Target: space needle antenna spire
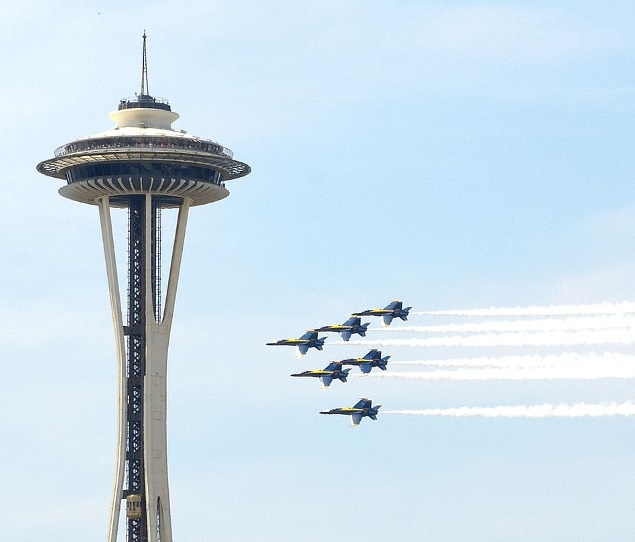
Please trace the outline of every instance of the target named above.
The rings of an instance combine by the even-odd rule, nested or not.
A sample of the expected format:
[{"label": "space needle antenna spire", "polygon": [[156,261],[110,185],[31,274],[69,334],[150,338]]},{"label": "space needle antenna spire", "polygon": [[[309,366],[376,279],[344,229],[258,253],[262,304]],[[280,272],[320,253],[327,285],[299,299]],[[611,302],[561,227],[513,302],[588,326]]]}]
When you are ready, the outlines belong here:
[{"label": "space needle antenna spire", "polygon": [[[92,136],[75,140],[56,149],[53,157],[37,164],[40,173],[66,182],[58,193],[71,200],[95,206],[99,211],[115,341],[118,372],[117,437],[114,480],[107,540],[117,542],[121,524],[125,524],[126,542],[173,542],[168,479],[167,443],[167,379],[168,349],[189,208],[222,200],[230,194],[225,183],[249,174],[250,166],[234,159],[231,151],[219,144],[171,127],[180,116],[172,110],[167,100],[148,95],[146,35],[144,30],[141,94],[120,100],[117,109],[108,116],[117,125]],[[112,209],[127,210],[127,283],[124,289],[119,287],[118,261],[112,218]],[[161,214],[173,213],[175,224],[170,240],[161,229]],[[161,282],[162,253],[168,276],[167,286]],[[119,521],[124,508],[125,520]],[[167,244],[172,250],[161,250]]]},{"label": "space needle antenna spire", "polygon": [[143,41],[142,56],[142,62],[141,85],[141,96],[149,95],[148,74],[147,66],[147,62],[146,41],[147,37],[145,30],[142,37]]}]

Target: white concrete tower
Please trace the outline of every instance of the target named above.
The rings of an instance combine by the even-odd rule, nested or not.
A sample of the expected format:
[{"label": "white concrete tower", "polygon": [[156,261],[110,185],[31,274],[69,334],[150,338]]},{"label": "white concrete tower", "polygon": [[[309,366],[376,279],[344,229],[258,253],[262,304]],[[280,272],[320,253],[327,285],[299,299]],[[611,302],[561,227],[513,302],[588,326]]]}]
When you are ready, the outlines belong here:
[{"label": "white concrete tower", "polygon": [[[141,93],[130,99],[121,100],[117,111],[109,115],[117,126],[104,132],[66,144],[55,151],[55,157],[38,164],[37,171],[68,182],[58,191],[62,196],[80,202],[98,206],[100,218],[117,351],[119,379],[118,429],[115,480],[110,515],[108,542],[117,541],[121,501],[126,499],[127,542],[172,542],[172,535],[167,471],[166,392],[167,353],[189,207],[218,201],[229,195],[224,182],[250,173],[249,166],[233,159],[231,151],[214,142],[173,130],[171,126],[179,117],[164,100],[150,97],[147,84],[146,37],[144,32]],[[112,207],[128,209],[128,254],[127,323],[123,319],[111,216]],[[161,212],[165,209],[178,209],[167,288],[162,304],[161,272]]]}]

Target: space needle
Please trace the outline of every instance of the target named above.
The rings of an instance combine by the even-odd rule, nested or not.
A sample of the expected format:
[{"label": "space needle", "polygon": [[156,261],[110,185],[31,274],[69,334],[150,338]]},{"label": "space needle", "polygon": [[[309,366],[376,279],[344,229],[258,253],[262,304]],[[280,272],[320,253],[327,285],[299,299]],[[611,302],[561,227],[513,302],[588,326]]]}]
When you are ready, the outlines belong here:
[{"label": "space needle", "polygon": [[[189,207],[215,202],[229,196],[225,182],[250,174],[250,166],[234,159],[231,151],[215,142],[175,130],[171,126],[179,117],[165,100],[150,96],[148,87],[146,36],[144,31],[140,94],[121,100],[116,111],[108,116],[117,125],[109,130],[60,146],[53,157],[38,164],[37,169],[42,174],[67,181],[58,193],[71,200],[97,206],[99,211],[116,346],[119,379],[116,465],[107,542],[116,542],[118,534],[122,500],[126,501],[127,542],[173,542],[168,483],[166,413],[166,381],[168,348]],[[124,324],[116,259],[111,213],[112,208],[128,209],[127,262],[127,318]],[[171,252],[167,288],[162,289],[161,264],[162,246],[161,217],[163,210],[178,212]]]}]

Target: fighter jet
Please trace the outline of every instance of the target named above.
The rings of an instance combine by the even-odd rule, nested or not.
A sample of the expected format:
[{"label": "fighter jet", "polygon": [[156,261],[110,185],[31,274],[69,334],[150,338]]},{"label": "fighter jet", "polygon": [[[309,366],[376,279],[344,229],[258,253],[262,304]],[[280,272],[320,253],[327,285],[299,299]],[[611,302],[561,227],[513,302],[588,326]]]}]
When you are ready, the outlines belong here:
[{"label": "fighter jet", "polygon": [[350,415],[352,424],[354,426],[358,426],[362,418],[367,416],[374,420],[375,420],[381,405],[378,405],[372,408],[372,400],[365,398],[361,398],[359,402],[352,407],[346,407],[336,408],[329,411],[323,411],[319,414],[335,414]]},{"label": "fighter jet", "polygon": [[299,338],[295,339],[284,339],[274,342],[265,344],[275,346],[280,345],[297,346],[301,355],[305,355],[309,348],[313,347],[319,350],[323,349],[324,342],[326,338],[318,338],[318,333],[314,330],[309,330]]},{"label": "fighter jet", "polygon": [[324,388],[328,388],[333,379],[338,379],[343,382],[347,382],[347,377],[351,369],[342,370],[342,363],[332,362],[322,370],[316,370],[304,371],[304,372],[290,375],[293,377],[318,377],[320,380]]},{"label": "fighter jet", "polygon": [[365,336],[369,323],[361,324],[361,319],[357,316],[353,316],[341,325],[333,325],[321,327],[316,329],[317,332],[339,332],[344,341],[348,341],[352,334],[358,334],[363,337]]},{"label": "fighter jet", "polygon": [[390,356],[381,357],[381,351],[372,348],[363,358],[352,358],[339,361],[340,364],[345,365],[355,365],[359,366],[362,373],[370,373],[373,367],[378,367],[382,370],[387,370],[387,362]]},{"label": "fighter jet", "polygon": [[353,313],[353,316],[382,316],[385,326],[389,326],[394,318],[399,317],[406,322],[409,311],[412,307],[402,308],[402,302],[398,300],[393,300],[383,309],[371,309],[362,311],[357,313]]}]

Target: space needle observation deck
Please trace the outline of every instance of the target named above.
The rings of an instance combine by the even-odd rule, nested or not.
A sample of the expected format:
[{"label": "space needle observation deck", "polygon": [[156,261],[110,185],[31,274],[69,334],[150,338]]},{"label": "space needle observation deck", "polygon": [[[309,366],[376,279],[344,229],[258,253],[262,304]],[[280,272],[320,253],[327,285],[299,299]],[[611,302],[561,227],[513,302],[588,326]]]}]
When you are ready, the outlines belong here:
[{"label": "space needle observation deck", "polygon": [[201,205],[225,198],[229,194],[224,182],[247,175],[250,171],[249,166],[233,159],[233,152],[217,143],[174,130],[170,125],[180,117],[170,107],[167,101],[142,94],[129,99],[121,100],[117,110],[109,115],[117,126],[104,132],[63,145],[56,150],[54,158],[42,162],[36,167],[40,173],[68,181],[58,192],[65,197],[83,203],[96,204],[99,197],[108,196],[113,206],[125,207],[129,195],[151,193],[162,197],[162,204],[176,203],[183,198],[189,198],[192,205]]}]

